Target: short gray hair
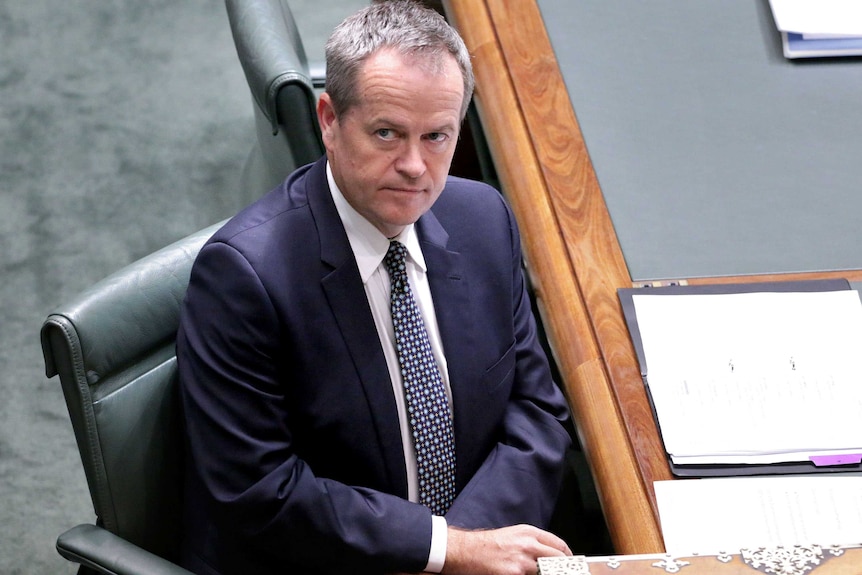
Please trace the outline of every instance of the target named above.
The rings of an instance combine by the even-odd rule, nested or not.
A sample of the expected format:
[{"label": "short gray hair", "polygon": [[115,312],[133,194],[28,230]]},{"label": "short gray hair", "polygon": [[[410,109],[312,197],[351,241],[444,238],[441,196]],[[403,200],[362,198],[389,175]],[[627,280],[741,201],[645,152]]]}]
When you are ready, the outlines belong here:
[{"label": "short gray hair", "polygon": [[461,71],[464,87],[464,92],[460,120],[464,119],[474,88],[474,77],[469,54],[461,37],[445,20],[439,13],[412,0],[382,0],[364,8],[346,19],[334,29],[326,44],[326,91],[329,95],[336,115],[341,116],[358,103],[357,94],[357,78],[359,70],[368,58],[383,48],[392,48],[405,55],[417,55],[438,60],[447,53],[454,57]]}]

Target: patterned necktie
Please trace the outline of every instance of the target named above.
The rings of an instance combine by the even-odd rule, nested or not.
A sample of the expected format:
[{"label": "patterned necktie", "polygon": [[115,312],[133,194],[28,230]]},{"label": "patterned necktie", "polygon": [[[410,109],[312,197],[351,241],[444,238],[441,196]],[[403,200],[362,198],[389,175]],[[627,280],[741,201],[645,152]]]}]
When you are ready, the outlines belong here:
[{"label": "patterned necktie", "polygon": [[444,515],[455,497],[455,457],[453,428],[448,400],[440,373],[432,352],[422,317],[414,300],[406,273],[405,259],[406,249],[400,242],[392,241],[384,260],[391,279],[391,310],[397,350],[408,412],[415,446],[418,472],[420,502],[430,508],[435,515]]}]

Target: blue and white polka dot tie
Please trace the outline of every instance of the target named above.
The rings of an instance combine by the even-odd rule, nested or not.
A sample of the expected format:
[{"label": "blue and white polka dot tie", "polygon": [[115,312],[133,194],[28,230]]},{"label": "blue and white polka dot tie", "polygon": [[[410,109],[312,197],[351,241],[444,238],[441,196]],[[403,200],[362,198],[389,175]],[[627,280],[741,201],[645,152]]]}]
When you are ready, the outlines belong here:
[{"label": "blue and white polka dot tie", "polygon": [[405,261],[406,249],[400,242],[392,241],[384,260],[391,279],[391,310],[397,350],[408,412],[415,445],[418,473],[420,502],[430,508],[435,515],[445,515],[455,496],[455,459],[454,438],[451,414],[444,385],[430,345],[422,317],[414,300],[406,273]]}]

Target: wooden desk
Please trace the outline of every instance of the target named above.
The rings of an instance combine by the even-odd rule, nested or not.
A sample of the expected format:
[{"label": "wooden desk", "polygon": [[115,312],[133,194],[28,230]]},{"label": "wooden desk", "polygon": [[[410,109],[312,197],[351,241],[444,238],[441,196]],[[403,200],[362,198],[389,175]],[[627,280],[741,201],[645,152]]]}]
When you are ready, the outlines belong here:
[{"label": "wooden desk", "polygon": [[[459,29],[473,56],[477,83],[475,99],[502,185],[522,228],[526,257],[544,321],[592,471],[617,553],[655,553],[664,551],[652,482],[672,478],[652,415],[615,290],[633,285],[609,212],[538,7],[534,0],[444,0],[447,17]],[[760,275],[706,279],[686,278],[692,283],[845,277],[853,281],[862,280],[862,271]]]},{"label": "wooden desk", "polygon": [[669,555],[661,554],[632,556],[598,557],[545,558],[539,559],[539,575],[660,575],[666,573],[677,573],[697,575],[756,575],[760,573],[788,575],[852,575],[859,572],[862,550],[859,546],[841,546],[825,547],[805,546],[748,549],[735,552],[715,555]]}]

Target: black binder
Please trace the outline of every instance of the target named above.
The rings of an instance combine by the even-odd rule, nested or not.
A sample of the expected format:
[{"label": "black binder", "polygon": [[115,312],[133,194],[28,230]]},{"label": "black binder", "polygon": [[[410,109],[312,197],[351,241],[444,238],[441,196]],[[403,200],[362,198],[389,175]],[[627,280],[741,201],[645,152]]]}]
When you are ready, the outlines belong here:
[{"label": "black binder", "polygon": [[[772,282],[695,285],[674,285],[658,287],[624,288],[618,289],[618,295],[636,354],[641,373],[660,436],[661,431],[648,380],[648,369],[635,310],[633,298],[635,294],[671,295],[690,294],[723,294],[765,292],[818,292],[848,290],[851,284],[845,279],[826,279]],[[831,473],[862,470],[862,464],[816,465],[811,462],[799,462],[760,464],[677,464],[668,456],[668,461],[672,474],[678,477],[708,477],[786,474]]]}]

